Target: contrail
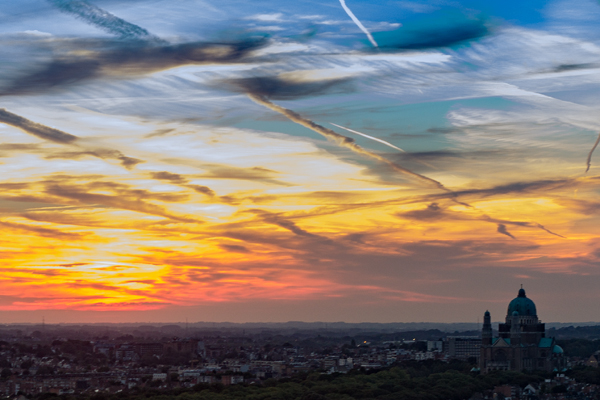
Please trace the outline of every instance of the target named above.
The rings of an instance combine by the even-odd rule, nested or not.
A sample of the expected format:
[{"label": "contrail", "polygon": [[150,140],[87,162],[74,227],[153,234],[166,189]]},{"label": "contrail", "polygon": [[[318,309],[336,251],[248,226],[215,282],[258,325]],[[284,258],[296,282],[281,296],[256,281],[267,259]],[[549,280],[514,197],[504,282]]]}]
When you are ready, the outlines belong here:
[{"label": "contrail", "polygon": [[537,224],[538,227],[543,230],[553,235],[563,238],[566,238],[563,236],[553,232],[546,228],[542,225],[541,224]]},{"label": "contrail", "polygon": [[[364,137],[377,141],[397,150],[401,152],[406,153],[406,151],[400,148],[395,146],[388,142],[357,131],[338,125],[330,122],[330,124],[353,133],[364,136]],[[417,159],[416,162],[420,163],[428,167],[433,169],[437,169],[437,168],[430,164],[423,161]]]},{"label": "contrail", "polygon": [[144,161],[137,159],[126,156],[118,150],[105,148],[86,148],[81,145],[81,138],[77,136],[37,123],[10,112],[3,108],[0,108],[0,122],[14,127],[24,132],[32,135],[44,140],[63,145],[73,146],[84,149],[88,155],[103,159],[107,158],[119,160],[122,166],[129,169]]},{"label": "contrail", "polygon": [[72,144],[79,139],[78,137],[62,131],[42,125],[7,111],[6,109],[0,108],[0,122],[17,128],[23,131],[42,139],[61,144]]},{"label": "contrail", "polygon": [[348,15],[353,21],[366,35],[371,43],[374,47],[378,47],[378,45],[371,34],[362,24],[358,19],[347,6],[345,2],[345,0],[339,0],[342,6]]},{"label": "contrail", "polygon": [[589,170],[591,165],[591,158],[593,153],[600,142],[600,133],[597,139],[589,153],[587,159],[587,163],[586,174]]},{"label": "contrail", "polygon": [[365,137],[376,141],[386,145],[390,147],[405,153],[406,151],[398,147],[397,147],[390,143],[381,139],[353,130],[330,122],[330,124],[345,130]]},{"label": "contrail", "polygon": [[123,38],[148,39],[157,39],[145,29],[130,23],[84,0],[47,0],[51,3],[64,12],[70,13],[108,32],[119,36]]},{"label": "contrail", "polygon": [[435,180],[409,170],[375,153],[369,151],[357,145],[352,138],[341,135],[330,129],[324,127],[314,122],[303,117],[299,114],[293,111],[277,105],[268,100],[263,96],[251,93],[248,93],[249,98],[258,104],[264,106],[285,116],[292,121],[308,128],[330,140],[335,142],[341,146],[346,147],[359,154],[361,154],[385,163],[395,170],[421,182],[425,182],[429,185],[445,191],[450,192],[443,184]]}]

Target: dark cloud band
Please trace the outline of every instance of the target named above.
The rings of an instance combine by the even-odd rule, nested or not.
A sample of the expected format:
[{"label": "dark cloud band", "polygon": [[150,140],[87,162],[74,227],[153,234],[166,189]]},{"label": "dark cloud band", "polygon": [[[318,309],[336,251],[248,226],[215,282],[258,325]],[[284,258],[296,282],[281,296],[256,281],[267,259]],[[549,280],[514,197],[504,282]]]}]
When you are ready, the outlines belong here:
[{"label": "dark cloud band", "polygon": [[176,44],[159,44],[151,42],[135,40],[73,40],[59,39],[46,44],[55,53],[51,60],[41,64],[31,72],[11,80],[0,91],[0,95],[23,95],[40,93],[65,86],[100,78],[114,78],[138,76],[184,65],[217,63],[224,64],[243,62],[250,52],[265,45],[268,41],[263,36],[231,42],[195,42]]}]

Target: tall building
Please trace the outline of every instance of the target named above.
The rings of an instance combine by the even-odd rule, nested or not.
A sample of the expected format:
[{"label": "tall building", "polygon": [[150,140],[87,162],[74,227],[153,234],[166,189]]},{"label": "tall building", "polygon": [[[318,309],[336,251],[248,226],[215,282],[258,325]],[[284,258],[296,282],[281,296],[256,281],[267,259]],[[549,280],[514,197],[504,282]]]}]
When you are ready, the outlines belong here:
[{"label": "tall building", "polygon": [[526,296],[525,290],[521,288],[518,292],[518,296],[509,303],[505,323],[500,323],[498,327],[498,337],[493,337],[490,311],[485,311],[479,362],[481,372],[486,373],[493,370],[545,370],[550,371],[564,366],[563,349],[556,344],[554,338],[545,338],[545,325],[538,318],[535,303]]},{"label": "tall building", "polygon": [[482,340],[477,336],[447,336],[448,348],[448,353],[449,357],[454,358],[465,360],[472,358],[478,360],[480,356],[480,349]]}]

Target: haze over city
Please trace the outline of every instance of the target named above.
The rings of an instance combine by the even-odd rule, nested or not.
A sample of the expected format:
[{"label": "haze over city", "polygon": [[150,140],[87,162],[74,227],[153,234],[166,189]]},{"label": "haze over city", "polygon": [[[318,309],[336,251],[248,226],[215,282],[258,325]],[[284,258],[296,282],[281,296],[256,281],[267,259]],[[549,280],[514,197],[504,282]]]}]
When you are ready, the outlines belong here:
[{"label": "haze over city", "polygon": [[600,155],[596,153],[600,137],[600,3],[596,1],[347,1],[185,0],[24,0],[3,2],[0,15],[0,323],[68,323],[324,322],[371,323],[420,322],[477,324],[487,309],[496,322],[506,317],[506,305],[523,284],[544,322],[573,323],[600,321],[600,228]]}]

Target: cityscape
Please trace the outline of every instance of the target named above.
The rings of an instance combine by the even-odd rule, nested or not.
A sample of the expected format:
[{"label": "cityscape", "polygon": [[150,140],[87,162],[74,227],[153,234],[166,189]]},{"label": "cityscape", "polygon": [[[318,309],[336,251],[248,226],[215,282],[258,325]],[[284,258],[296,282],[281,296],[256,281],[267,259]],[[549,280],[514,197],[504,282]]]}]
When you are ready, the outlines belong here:
[{"label": "cityscape", "polygon": [[216,324],[209,323],[142,325],[130,324],[82,325],[69,324],[53,325],[37,324],[0,326],[0,393],[7,398],[45,398],[49,395],[80,398],[161,393],[208,391],[233,385],[244,387],[268,387],[300,377],[354,376],[398,369],[433,368],[462,370],[471,377],[491,376],[500,371],[518,373],[538,371],[541,375],[512,377],[508,381],[471,394],[470,399],[563,399],[567,398],[594,399],[600,395],[600,324],[591,325],[552,327],[547,332],[537,318],[535,303],[520,289],[518,295],[508,306],[507,320],[513,322],[523,318],[529,321],[505,328],[506,324],[500,323],[493,329],[488,312],[480,330],[450,331],[461,324],[434,324],[437,328],[408,330],[411,324],[378,324],[320,324],[292,323],[270,324]]}]

